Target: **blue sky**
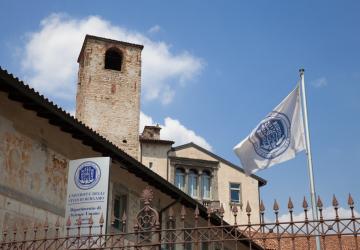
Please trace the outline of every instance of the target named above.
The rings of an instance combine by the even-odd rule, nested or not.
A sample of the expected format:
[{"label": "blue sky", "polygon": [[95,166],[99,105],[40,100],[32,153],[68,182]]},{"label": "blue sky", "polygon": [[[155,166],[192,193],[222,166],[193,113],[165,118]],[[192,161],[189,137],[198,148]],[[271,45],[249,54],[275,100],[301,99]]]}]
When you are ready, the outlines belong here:
[{"label": "blue sky", "polygon": [[[0,17],[0,65],[32,85],[69,111],[74,111],[74,93],[77,65],[75,59],[80,48],[83,32],[96,32],[115,38],[125,38],[145,45],[142,103],[143,120],[163,124],[164,135],[183,143],[193,140],[232,162],[240,163],[232,151],[233,146],[243,139],[271,109],[277,105],[294,87],[299,77],[298,68],[305,68],[305,80],[307,85],[309,121],[313,152],[314,170],[317,191],[325,200],[324,204],[329,205],[333,192],[344,205],[348,194],[352,193],[356,201],[360,201],[358,180],[360,175],[359,165],[357,157],[360,153],[359,117],[360,113],[360,30],[360,3],[356,1],[176,1],[92,1],[1,1],[0,6],[2,13]],[[258,173],[269,182],[261,191],[261,195],[269,209],[274,199],[278,199],[284,210],[288,197],[292,196],[295,204],[299,206],[303,196],[309,194],[306,160],[303,152],[295,159]]]}]

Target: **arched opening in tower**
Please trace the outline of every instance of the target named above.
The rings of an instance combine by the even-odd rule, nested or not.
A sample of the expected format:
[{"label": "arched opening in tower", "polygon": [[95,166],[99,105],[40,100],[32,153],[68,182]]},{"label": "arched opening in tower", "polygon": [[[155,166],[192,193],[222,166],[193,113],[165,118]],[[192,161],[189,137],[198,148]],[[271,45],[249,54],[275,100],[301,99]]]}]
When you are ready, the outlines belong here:
[{"label": "arched opening in tower", "polygon": [[111,48],[107,50],[105,56],[105,69],[109,69],[114,70],[121,71],[122,65],[123,57],[121,52],[114,48]]}]

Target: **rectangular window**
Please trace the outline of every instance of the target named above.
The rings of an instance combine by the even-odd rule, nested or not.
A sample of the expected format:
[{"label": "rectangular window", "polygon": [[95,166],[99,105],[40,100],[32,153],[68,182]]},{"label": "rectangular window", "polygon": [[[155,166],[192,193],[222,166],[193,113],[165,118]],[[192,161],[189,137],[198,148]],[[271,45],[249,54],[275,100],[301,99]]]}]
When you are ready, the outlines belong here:
[{"label": "rectangular window", "polygon": [[241,199],[241,185],[237,183],[230,183],[230,199],[231,203],[240,203]]},{"label": "rectangular window", "polygon": [[209,175],[205,174],[203,175],[202,176],[202,198],[206,200],[210,200],[211,198],[211,179]]},{"label": "rectangular window", "polygon": [[124,212],[127,214],[127,196],[125,195],[116,195],[114,199],[114,211],[113,211],[115,219],[114,223],[114,227],[120,230],[125,232],[126,231],[124,227],[123,229],[122,219]]},{"label": "rectangular window", "polygon": [[175,185],[175,186],[183,191],[184,191],[185,187],[185,174],[181,171],[183,170],[176,170]]},{"label": "rectangular window", "polygon": [[190,173],[189,176],[189,195],[194,198],[197,198],[198,196],[198,178],[196,174],[194,174]]}]

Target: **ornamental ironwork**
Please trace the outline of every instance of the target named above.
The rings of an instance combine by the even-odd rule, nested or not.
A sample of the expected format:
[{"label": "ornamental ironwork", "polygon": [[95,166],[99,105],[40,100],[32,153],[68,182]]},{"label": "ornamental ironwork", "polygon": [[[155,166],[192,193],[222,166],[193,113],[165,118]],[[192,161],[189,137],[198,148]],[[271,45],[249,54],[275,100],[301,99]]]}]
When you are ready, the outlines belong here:
[{"label": "ornamental ironwork", "polygon": [[[214,250],[247,249],[315,249],[315,238],[320,236],[321,248],[325,250],[354,249],[359,249],[360,219],[355,207],[354,199],[349,195],[347,204],[348,214],[340,214],[340,206],[336,196],[331,199],[333,216],[325,215],[323,201],[318,196],[317,204],[318,220],[310,219],[308,203],[305,198],[302,202],[302,217],[294,216],[294,204],[290,198],[287,205],[288,217],[285,221],[279,215],[280,205],[275,201],[272,208],[273,213],[265,215],[265,207],[262,201],[260,205],[260,222],[252,223],[253,210],[247,201],[244,211],[233,206],[232,211],[233,221],[230,225],[224,221],[224,209],[222,205],[215,212],[210,206],[206,209],[199,204],[193,209],[182,206],[178,214],[174,213],[174,209],[170,206],[162,216],[163,220],[160,224],[159,212],[150,204],[154,198],[154,192],[148,186],[142,193],[141,197],[143,204],[135,219],[133,230],[118,232],[111,225],[109,232],[105,233],[105,224],[103,218],[95,222],[92,217],[86,218],[79,218],[75,221],[66,218],[65,225],[61,225],[59,217],[54,223],[45,217],[42,223],[38,222],[32,225],[14,223],[3,227],[0,237],[0,249],[16,250],[21,249],[102,249],[145,250],[166,249],[170,250],[181,249],[210,249]],[[125,213],[121,218],[116,218],[124,225],[130,223]],[[93,234],[91,229],[96,226],[100,227],[100,234]],[[240,213],[245,213],[247,221],[239,221]],[[275,217],[270,220],[265,218]],[[192,226],[188,226],[189,220]]]}]

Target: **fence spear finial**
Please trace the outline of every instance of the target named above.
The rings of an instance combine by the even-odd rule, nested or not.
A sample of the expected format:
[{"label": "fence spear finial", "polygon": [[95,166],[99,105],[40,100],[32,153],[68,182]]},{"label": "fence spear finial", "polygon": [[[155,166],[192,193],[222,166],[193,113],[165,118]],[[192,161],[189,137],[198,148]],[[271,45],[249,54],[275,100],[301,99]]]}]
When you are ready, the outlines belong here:
[{"label": "fence spear finial", "polygon": [[260,212],[263,213],[265,212],[265,207],[262,199],[260,202]]},{"label": "fence spear finial", "polygon": [[66,223],[66,226],[69,227],[71,226],[71,220],[69,215]]},{"label": "fence spear finial", "polygon": [[104,224],[104,217],[102,212],[99,220],[99,224],[102,225]]},{"label": "fence spear finial", "polygon": [[207,215],[209,219],[211,217],[212,209],[210,205],[207,207]]},{"label": "fence spear finial", "polygon": [[23,220],[22,227],[22,228],[24,232],[28,231],[28,226],[26,222],[24,221]]},{"label": "fence spear finial", "polygon": [[199,209],[197,203],[196,205],[195,212],[194,213],[195,219],[198,219],[199,215]]},{"label": "fence spear finial", "polygon": [[246,209],[246,213],[249,214],[250,214],[252,210],[250,204],[248,200],[247,202]]},{"label": "fence spear finial", "polygon": [[169,215],[168,213],[169,219],[169,220],[173,220],[174,212],[172,207],[170,207],[169,210]]},{"label": "fence spear finial", "polygon": [[291,197],[289,197],[288,203],[288,207],[289,211],[292,211],[294,207],[293,204],[292,199],[291,201]]},{"label": "fence spear finial", "polygon": [[223,217],[224,215],[225,210],[224,209],[223,204],[222,202],[219,210],[220,217]]},{"label": "fence spear finial", "polygon": [[305,195],[303,201],[302,205],[305,211],[306,209],[307,211],[308,205]]},{"label": "fence spear finial", "polygon": [[58,215],[56,222],[55,223],[55,227],[58,228],[60,227],[60,219]]},{"label": "fence spear finial", "polygon": [[335,206],[337,208],[339,204],[336,198],[335,194],[333,194],[332,204],[334,208]]},{"label": "fence spear finial", "polygon": [[49,226],[48,220],[48,216],[46,216],[45,219],[44,225],[44,229],[47,229]]},{"label": "fence spear finial", "polygon": [[238,212],[238,209],[236,204],[232,204],[231,210],[234,216],[236,216]]},{"label": "fence spear finial", "polygon": [[82,219],[80,215],[79,216],[77,220],[77,226],[81,226],[82,222]]},{"label": "fence spear finial", "polygon": [[181,214],[180,212],[181,216],[181,220],[184,220],[186,215],[186,210],[184,205],[182,205],[181,210]]},{"label": "fence spear finial", "polygon": [[92,214],[91,214],[88,220],[88,224],[91,225],[93,225],[93,219]]},{"label": "fence spear finial", "polygon": [[273,210],[276,212],[278,212],[279,208],[279,206],[276,199],[274,201]]},{"label": "fence spear finial", "polygon": [[127,216],[125,210],[124,211],[124,212],[122,216],[122,221],[124,224],[127,220]]},{"label": "fence spear finial", "polygon": [[4,235],[7,234],[8,228],[7,224],[4,224],[3,229],[3,233]]},{"label": "fence spear finial", "polygon": [[[110,219],[110,223],[113,227],[115,225],[115,221],[119,220],[118,219],[117,216],[116,218],[114,214],[112,214]],[[113,228],[114,227],[110,228],[113,229]]]},{"label": "fence spear finial", "polygon": [[354,208],[354,202],[352,197],[350,193],[349,192],[348,200],[348,204],[350,208]]},{"label": "fence spear finial", "polygon": [[321,200],[320,196],[318,196],[317,205],[318,208],[322,209],[323,205],[322,201]]}]

